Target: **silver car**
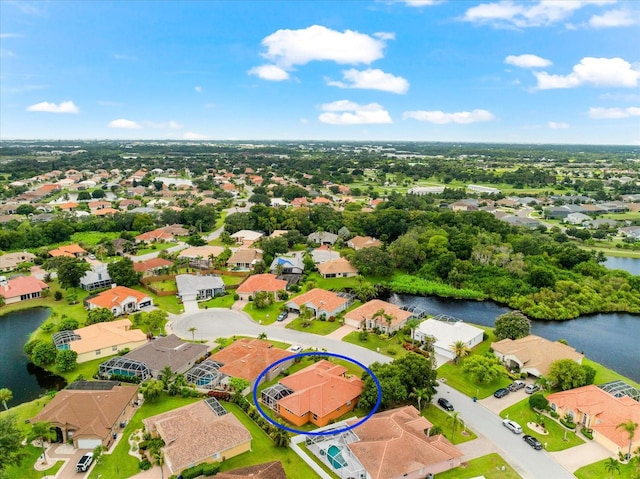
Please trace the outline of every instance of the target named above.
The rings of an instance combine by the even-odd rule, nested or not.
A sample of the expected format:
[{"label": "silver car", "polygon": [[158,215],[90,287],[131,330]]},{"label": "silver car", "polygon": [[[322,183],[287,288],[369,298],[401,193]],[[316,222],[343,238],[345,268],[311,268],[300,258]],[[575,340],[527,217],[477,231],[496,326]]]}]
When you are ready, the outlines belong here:
[{"label": "silver car", "polygon": [[508,429],[515,434],[520,434],[522,433],[522,429],[520,425],[514,421],[508,419],[504,419],[503,421],[503,425]]}]

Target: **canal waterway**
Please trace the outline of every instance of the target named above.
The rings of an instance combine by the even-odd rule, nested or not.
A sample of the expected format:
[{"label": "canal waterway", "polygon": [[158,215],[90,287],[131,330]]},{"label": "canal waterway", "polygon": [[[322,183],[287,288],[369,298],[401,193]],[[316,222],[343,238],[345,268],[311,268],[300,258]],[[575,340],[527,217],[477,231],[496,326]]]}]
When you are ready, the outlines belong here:
[{"label": "canal waterway", "polygon": [[9,388],[13,394],[13,399],[8,402],[9,407],[35,399],[50,390],[58,390],[67,385],[64,378],[54,375],[30,362],[23,350],[24,344],[28,341],[29,335],[41,325],[50,316],[50,308],[35,308],[27,310],[11,312],[0,317],[0,379],[0,388]]}]

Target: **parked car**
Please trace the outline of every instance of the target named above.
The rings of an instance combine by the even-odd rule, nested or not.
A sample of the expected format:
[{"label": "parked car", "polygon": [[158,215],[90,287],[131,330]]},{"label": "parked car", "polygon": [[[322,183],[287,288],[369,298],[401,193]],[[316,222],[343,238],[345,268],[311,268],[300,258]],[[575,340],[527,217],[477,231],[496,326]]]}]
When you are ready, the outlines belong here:
[{"label": "parked car", "polygon": [[540,390],[540,386],[537,384],[530,384],[525,387],[525,393],[530,394],[532,394]]},{"label": "parked car", "polygon": [[504,426],[515,434],[520,434],[522,433],[522,429],[520,425],[514,421],[507,419],[503,419],[503,424]]},{"label": "parked car", "polygon": [[516,380],[509,386],[509,390],[512,392],[518,391],[526,386],[525,382],[520,380]]},{"label": "parked car", "polygon": [[283,311],[278,315],[277,320],[279,322],[283,321],[288,317],[288,313],[287,311]]},{"label": "parked car", "polygon": [[533,448],[536,450],[541,450],[543,447],[539,440],[536,438],[532,436],[528,435],[523,435],[523,440]]},{"label": "parked car", "polygon": [[291,346],[291,351],[295,353],[298,353],[302,351],[303,350],[303,346],[301,345],[296,345],[292,347]]},{"label": "parked car", "polygon": [[452,406],[451,402],[444,398],[439,398],[437,402],[439,406],[448,411],[453,411],[454,409],[453,404]]},{"label": "parked car", "polygon": [[509,394],[509,389],[505,388],[501,388],[497,390],[496,390],[493,395],[497,398],[501,398]]},{"label": "parked car", "polygon": [[93,461],[93,452],[88,452],[83,455],[79,460],[76,466],[76,472],[86,472],[89,468]]}]

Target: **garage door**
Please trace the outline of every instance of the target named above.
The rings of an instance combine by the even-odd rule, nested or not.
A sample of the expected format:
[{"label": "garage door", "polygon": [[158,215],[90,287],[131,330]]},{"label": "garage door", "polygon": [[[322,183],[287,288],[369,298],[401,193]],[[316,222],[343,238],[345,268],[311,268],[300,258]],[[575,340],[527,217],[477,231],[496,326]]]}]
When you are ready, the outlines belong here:
[{"label": "garage door", "polygon": [[78,448],[81,449],[88,449],[92,450],[96,447],[102,445],[102,444],[101,440],[97,439],[79,439],[78,442]]}]

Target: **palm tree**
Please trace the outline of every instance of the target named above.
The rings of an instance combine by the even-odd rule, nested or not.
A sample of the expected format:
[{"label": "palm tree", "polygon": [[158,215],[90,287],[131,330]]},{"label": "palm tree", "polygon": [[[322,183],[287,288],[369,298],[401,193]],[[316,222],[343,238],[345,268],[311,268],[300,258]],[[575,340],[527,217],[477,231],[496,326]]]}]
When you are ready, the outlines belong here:
[{"label": "palm tree", "polygon": [[378,325],[378,319],[385,315],[385,310],[381,308],[380,310],[375,311],[371,317],[372,320],[375,325],[374,327]]},{"label": "palm tree", "polygon": [[458,423],[460,422],[459,414],[461,414],[457,411],[455,411],[451,413],[449,418],[448,419],[452,424],[452,429],[451,442],[453,442]]},{"label": "palm tree", "polygon": [[410,329],[411,333],[411,337],[412,345],[415,341],[414,340],[415,330],[421,322],[416,318],[413,318],[407,321],[405,326]]},{"label": "palm tree", "polygon": [[169,366],[165,366],[160,372],[160,379],[163,385],[163,389],[168,389],[174,375],[174,374],[170,367]]},{"label": "palm tree", "polygon": [[270,435],[271,439],[273,440],[276,447],[281,447],[283,448],[288,446],[290,439],[289,435],[283,428],[277,427]]},{"label": "palm tree", "polygon": [[28,436],[29,441],[37,440],[40,442],[42,449],[43,464],[46,464],[46,455],[45,442],[56,438],[56,433],[52,430],[52,426],[50,422],[37,422],[32,424],[32,428]]},{"label": "palm tree", "polygon": [[13,398],[13,395],[11,390],[7,388],[3,388],[1,389],[0,390],[0,402],[2,402],[5,409],[5,410],[9,410],[7,403],[9,401]]},{"label": "palm tree", "polygon": [[628,450],[627,459],[630,459],[631,455],[631,450],[632,444],[635,434],[635,432],[639,424],[632,421],[631,419],[626,422],[621,423],[616,426],[616,429],[621,428],[629,434],[629,446]]},{"label": "palm tree", "polygon": [[429,394],[426,388],[416,388],[414,387],[412,392],[408,396],[416,398],[419,412],[421,412],[421,402],[423,399],[428,401],[430,398]]},{"label": "palm tree", "polygon": [[454,352],[455,357],[454,361],[455,365],[459,363],[461,359],[469,355],[471,350],[462,340],[458,340],[449,346],[449,349]]},{"label": "palm tree", "polygon": [[387,324],[387,334],[391,335],[391,325],[393,321],[396,318],[391,314],[386,314],[386,312],[383,316]]},{"label": "palm tree", "polygon": [[539,385],[542,390],[547,392],[550,388],[550,382],[548,378],[542,375],[540,376],[539,376],[535,382],[535,384]]},{"label": "palm tree", "polygon": [[192,333],[192,339],[195,343],[195,333],[197,330],[198,329],[194,326],[191,327],[187,330]]},{"label": "palm tree", "polygon": [[611,474],[611,479],[613,479],[614,472],[618,472],[619,475],[621,472],[621,470],[619,461],[613,458],[609,458],[609,459],[605,461],[604,466],[606,472],[610,472]]}]

